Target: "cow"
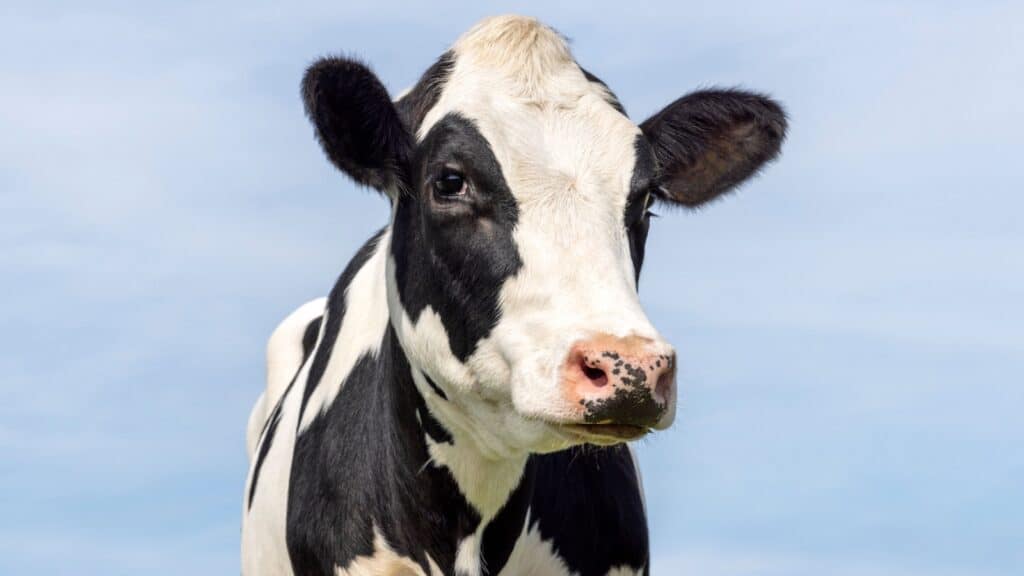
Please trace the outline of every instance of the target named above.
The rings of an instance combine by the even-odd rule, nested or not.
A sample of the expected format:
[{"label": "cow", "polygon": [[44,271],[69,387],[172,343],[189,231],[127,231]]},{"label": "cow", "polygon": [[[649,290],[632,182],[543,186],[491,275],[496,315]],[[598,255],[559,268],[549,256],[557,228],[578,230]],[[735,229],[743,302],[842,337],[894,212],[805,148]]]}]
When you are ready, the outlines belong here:
[{"label": "cow", "polygon": [[390,202],[390,221],[355,254],[327,297],[303,305],[283,321],[267,343],[267,385],[247,424],[250,464],[243,502],[242,573],[247,576],[634,575],[651,571],[645,505],[635,456],[627,442],[668,427],[675,417],[677,355],[641,309],[637,289],[653,205],[700,207],[747,180],[778,155],[787,128],[784,110],[767,96],[734,89],[709,89],[686,94],[637,126],[607,85],[576,62],[563,36],[531,17],[501,16],[481,21],[457,40],[410,89],[393,100],[369,67],[351,58],[327,57],[310,65],[300,85],[304,106],[328,160],[356,183],[379,191]]}]

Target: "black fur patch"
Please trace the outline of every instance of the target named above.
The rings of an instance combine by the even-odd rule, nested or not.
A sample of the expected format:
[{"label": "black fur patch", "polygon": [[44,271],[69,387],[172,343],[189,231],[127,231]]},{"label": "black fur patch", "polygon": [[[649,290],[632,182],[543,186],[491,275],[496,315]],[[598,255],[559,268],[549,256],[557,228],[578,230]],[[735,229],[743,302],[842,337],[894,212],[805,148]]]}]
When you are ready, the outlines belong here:
[{"label": "black fur patch", "polygon": [[312,352],[316,343],[320,328],[323,316],[322,315],[309,322],[309,323],[304,331],[302,339],[303,357],[304,360],[308,358]]},{"label": "black fur patch", "polygon": [[267,421],[263,436],[254,466],[248,497],[248,508],[251,508],[262,467],[273,441],[281,415],[279,402],[275,407]]},{"label": "black fur patch", "polygon": [[337,338],[342,326],[346,310],[345,294],[355,276],[373,255],[381,238],[387,229],[383,228],[362,246],[346,267],[334,286],[328,297],[326,312],[326,321],[323,338],[315,353],[304,390],[298,419],[300,423],[310,397],[319,384],[335,346]]},{"label": "black fur patch", "polygon": [[421,77],[417,83],[409,92],[396,102],[396,106],[404,121],[410,134],[414,139],[427,113],[433,108],[440,96],[446,84],[454,63],[454,54],[446,51]]},{"label": "black fur patch", "polygon": [[402,183],[411,150],[412,140],[385,88],[374,74],[363,64],[346,58],[324,58],[311,65],[302,80],[302,95],[307,115],[315,126],[318,139],[329,159],[340,169],[359,183],[383,191]]},{"label": "black fur patch", "polygon": [[[392,251],[400,301],[414,323],[425,307],[430,306],[438,313],[447,332],[452,353],[463,362],[471,355],[479,341],[487,336],[500,319],[498,297],[501,286],[523,266],[511,234],[518,218],[518,206],[489,144],[470,120],[456,114],[448,114],[431,128],[416,152],[413,172],[417,193],[399,200],[393,227]],[[469,183],[469,193],[458,205],[440,204],[433,197],[433,180],[449,166],[457,166]]]},{"label": "black fur patch", "polygon": [[536,462],[530,457],[525,467],[519,484],[499,512],[484,529],[481,544],[481,575],[488,576],[499,574],[507,562],[522,531],[536,486]]},{"label": "black fur patch", "polygon": [[447,394],[428,376],[424,374],[424,377],[429,387],[440,397],[445,400],[448,400]]},{"label": "black fur patch", "polygon": [[707,90],[692,93],[677,100],[641,124],[641,129],[651,144],[661,170],[661,181],[664,199],[689,207],[698,206],[721,195],[755,174],[764,164],[778,156],[786,131],[786,116],[780,105],[765,96],[738,90]]},{"label": "black fur patch", "polygon": [[536,488],[533,493],[530,514],[530,524],[538,526],[543,539],[552,541],[554,550],[566,561],[571,572],[585,576],[606,575],[611,568],[626,565],[638,569],[649,564],[649,547],[646,521],[636,470],[629,450],[624,444],[605,448],[582,446],[551,454],[532,456],[536,463]]},{"label": "black fur patch", "polygon": [[428,553],[444,574],[453,574],[457,542],[475,531],[481,518],[465,500],[447,470],[429,465],[423,432],[416,420],[416,408],[422,401],[411,378],[410,368],[389,326],[378,354],[361,356],[346,380],[344,387],[327,412],[296,439],[288,496],[287,543],[294,574],[330,576],[336,567],[347,567],[357,555],[372,555],[374,525],[396,553],[411,558],[429,574]]},{"label": "black fur patch", "polygon": [[437,420],[422,400],[417,404],[417,411],[423,431],[436,443],[443,443],[454,444],[454,439],[448,430]]}]

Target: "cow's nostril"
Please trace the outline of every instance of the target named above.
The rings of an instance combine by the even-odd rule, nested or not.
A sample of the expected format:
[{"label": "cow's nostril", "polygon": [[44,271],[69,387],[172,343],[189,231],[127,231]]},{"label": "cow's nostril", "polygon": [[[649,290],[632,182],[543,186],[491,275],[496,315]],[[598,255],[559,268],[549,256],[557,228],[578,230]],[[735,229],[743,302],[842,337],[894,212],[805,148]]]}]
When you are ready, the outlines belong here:
[{"label": "cow's nostril", "polygon": [[601,368],[589,366],[582,360],[580,366],[583,373],[593,386],[598,387],[604,387],[608,382],[608,378],[605,372]]},{"label": "cow's nostril", "polygon": [[666,371],[660,375],[657,381],[654,392],[655,400],[660,403],[664,403],[668,401],[671,388],[674,380],[674,376],[671,371]]}]

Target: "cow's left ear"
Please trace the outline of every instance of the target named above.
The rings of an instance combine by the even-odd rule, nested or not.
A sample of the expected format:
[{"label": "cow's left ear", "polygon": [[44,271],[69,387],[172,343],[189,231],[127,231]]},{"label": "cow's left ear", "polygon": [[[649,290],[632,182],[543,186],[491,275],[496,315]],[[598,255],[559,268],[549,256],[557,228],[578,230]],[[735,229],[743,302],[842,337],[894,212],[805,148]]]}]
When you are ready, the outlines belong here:
[{"label": "cow's left ear", "polygon": [[405,182],[411,154],[412,141],[387,91],[378,78],[363,64],[346,58],[323,58],[309,67],[302,81],[302,94],[306,112],[315,127],[317,136],[326,154],[333,163],[357,182],[377,189],[386,193]]},{"label": "cow's left ear", "polygon": [[756,173],[760,167],[778,155],[787,127],[785,113],[779,104],[762,95],[736,90],[706,90],[692,93],[677,100],[641,124],[641,128],[651,145],[661,170],[661,199],[689,207],[699,206],[730,190]]}]

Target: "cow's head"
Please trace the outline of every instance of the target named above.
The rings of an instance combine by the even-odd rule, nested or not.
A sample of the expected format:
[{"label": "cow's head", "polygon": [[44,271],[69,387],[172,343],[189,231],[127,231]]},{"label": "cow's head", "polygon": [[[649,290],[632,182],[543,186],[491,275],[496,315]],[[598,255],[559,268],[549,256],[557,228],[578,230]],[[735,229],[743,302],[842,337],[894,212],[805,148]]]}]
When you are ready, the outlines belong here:
[{"label": "cow's head", "polygon": [[777,154],[786,129],[782,108],[764,96],[733,90],[704,90],[680,98],[638,126],[629,119],[609,89],[575,62],[562,36],[530,18],[499,17],[483,21],[465,35],[428,70],[416,86],[393,102],[379,80],[363,65],[348,59],[327,58],[311,66],[303,82],[305,105],[329,159],[357,182],[382,190],[393,203],[387,283],[391,321],[429,406],[456,435],[474,439],[487,454],[548,450],[579,442],[612,443],[667,427],[674,419],[676,353],[654,328],[639,304],[637,286],[653,202],[697,207],[736,187]]}]

